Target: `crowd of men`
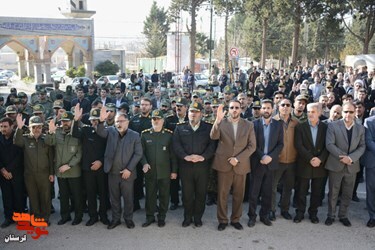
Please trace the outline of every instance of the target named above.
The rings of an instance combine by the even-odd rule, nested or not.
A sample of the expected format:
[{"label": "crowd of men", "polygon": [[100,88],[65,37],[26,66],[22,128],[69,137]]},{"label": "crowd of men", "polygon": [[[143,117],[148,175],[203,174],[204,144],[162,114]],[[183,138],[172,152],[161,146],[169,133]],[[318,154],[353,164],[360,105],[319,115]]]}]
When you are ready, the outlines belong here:
[{"label": "crowd of men", "polygon": [[[324,65],[318,61],[312,68],[298,66],[288,69],[262,71],[252,65],[247,74],[240,69],[235,75],[213,67],[210,82],[205,89],[196,89],[191,71],[185,68],[180,83],[175,83],[166,73],[160,74],[155,70],[150,79],[145,78],[142,71],[131,74],[131,82],[127,87],[120,77],[117,83],[112,85],[106,79],[102,85],[81,83],[74,89],[69,85],[63,92],[57,82],[49,94],[42,84],[36,84],[36,92],[29,96],[12,88],[6,100],[0,97],[0,172],[0,178],[5,220],[0,227],[5,228],[11,225],[13,212],[28,212],[50,223],[50,216],[54,211],[51,200],[58,196],[60,205],[60,220],[56,223],[60,226],[72,220],[72,225],[81,224],[84,211],[90,216],[85,226],[91,226],[100,221],[110,230],[121,224],[121,216],[128,228],[134,228],[133,212],[141,208],[140,200],[145,198],[145,219],[143,228],[155,223],[164,228],[168,210],[176,210],[181,204],[184,210],[183,228],[193,224],[200,228],[206,205],[217,205],[218,231],[225,230],[228,224],[239,230],[244,229],[240,222],[244,202],[248,202],[248,227],[254,227],[258,218],[264,225],[271,226],[276,219],[276,211],[279,206],[281,217],[299,224],[307,214],[313,224],[319,223],[318,210],[326,197],[328,205],[326,225],[332,225],[336,217],[345,226],[351,226],[348,211],[351,201],[359,202],[356,190],[366,175],[366,202],[369,215],[368,227],[375,227],[375,92],[374,69],[368,72],[366,65],[358,68]],[[228,219],[228,195],[232,195],[232,212]],[[55,196],[54,183],[57,179],[59,191]],[[292,207],[296,208],[294,219],[291,213]],[[110,208],[112,215],[110,221],[107,212]],[[277,191],[281,194],[277,201]]]}]

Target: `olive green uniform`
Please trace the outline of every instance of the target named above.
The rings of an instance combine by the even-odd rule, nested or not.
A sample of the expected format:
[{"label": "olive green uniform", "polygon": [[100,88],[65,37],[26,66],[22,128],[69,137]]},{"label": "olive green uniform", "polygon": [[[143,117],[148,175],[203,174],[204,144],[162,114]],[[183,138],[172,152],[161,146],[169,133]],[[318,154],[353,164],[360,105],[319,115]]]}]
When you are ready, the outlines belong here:
[{"label": "olive green uniform", "polygon": [[158,220],[164,221],[167,213],[169,201],[170,185],[170,173],[177,173],[177,161],[173,151],[172,145],[173,131],[163,128],[161,132],[156,132],[152,129],[147,129],[142,132],[141,139],[143,150],[143,156],[140,165],[149,164],[151,168],[144,174],[145,178],[146,196],[146,203],[145,207],[146,211],[146,218],[148,222],[154,220],[154,215],[156,211],[157,199],[159,196],[159,201]]}]

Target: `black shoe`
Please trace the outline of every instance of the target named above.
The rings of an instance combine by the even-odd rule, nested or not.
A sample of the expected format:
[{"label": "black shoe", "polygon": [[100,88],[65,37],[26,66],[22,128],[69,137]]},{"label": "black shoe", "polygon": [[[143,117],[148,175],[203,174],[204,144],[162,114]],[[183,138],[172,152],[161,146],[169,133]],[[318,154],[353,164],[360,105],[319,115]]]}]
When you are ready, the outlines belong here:
[{"label": "black shoe", "polygon": [[156,222],[155,219],[151,219],[153,220],[145,220],[147,221],[143,223],[142,226],[143,227],[147,227]]},{"label": "black shoe", "polygon": [[81,223],[82,222],[82,218],[79,219],[75,218],[72,223],[72,225],[77,225]]},{"label": "black shoe", "polygon": [[310,219],[310,221],[314,224],[318,224],[319,222],[319,218],[315,215],[311,215],[309,219]]},{"label": "black shoe", "polygon": [[100,221],[105,225],[109,225],[110,223],[111,222],[107,219],[109,218],[101,218]]},{"label": "black shoe", "polygon": [[194,221],[195,226],[197,227],[201,227],[203,224],[201,220],[202,219],[198,219]]},{"label": "black shoe", "polygon": [[352,200],[352,201],[356,202],[360,202],[360,200],[358,196],[357,195],[353,195]]},{"label": "black shoe", "polygon": [[134,212],[141,209],[141,207],[139,201],[138,202],[134,202],[133,211]]},{"label": "black shoe", "polygon": [[166,224],[164,220],[158,220],[158,227],[164,227],[165,225]]},{"label": "black shoe", "polygon": [[135,226],[134,222],[131,220],[125,220],[125,223],[128,229],[133,229]]},{"label": "black shoe", "polygon": [[175,210],[180,206],[177,204],[171,204],[170,209],[171,210]]},{"label": "black shoe", "polygon": [[367,223],[367,227],[371,228],[375,227],[375,219],[370,219]]},{"label": "black shoe", "polygon": [[270,211],[269,218],[270,221],[275,221],[276,220],[276,216],[274,211]]},{"label": "black shoe", "polygon": [[287,212],[281,212],[281,216],[285,219],[287,220],[291,220],[292,218],[292,217],[289,212],[285,211]]},{"label": "black shoe", "polygon": [[293,221],[295,222],[293,223],[299,223],[304,219],[304,215],[302,214],[296,214],[296,215]]},{"label": "black shoe", "polygon": [[10,219],[6,219],[1,225],[1,228],[6,228],[12,224],[14,223],[14,221]]},{"label": "black shoe", "polygon": [[108,224],[107,229],[112,229],[116,227],[122,223],[119,221],[111,221],[109,225]]},{"label": "black shoe", "polygon": [[206,205],[208,206],[212,206],[212,205],[216,204],[215,199],[212,197],[208,197],[206,201]]},{"label": "black shoe", "polygon": [[247,222],[248,227],[254,227],[256,222],[256,218],[251,218],[248,220],[248,224]]},{"label": "black shoe", "polygon": [[69,216],[68,218],[62,219],[58,221],[58,225],[63,225],[69,221],[71,221],[71,219]]},{"label": "black shoe", "polygon": [[339,220],[343,225],[347,227],[351,227],[351,222],[347,219],[349,218],[343,218],[339,219]]},{"label": "black shoe", "polygon": [[192,219],[185,219],[182,224],[182,227],[186,227],[190,226],[191,222],[192,224]]},{"label": "black shoe", "polygon": [[97,221],[98,223],[98,218],[91,218],[87,221],[86,226],[91,226],[95,224]]},{"label": "black shoe", "polygon": [[51,214],[54,214],[55,213],[55,209],[53,205],[51,203]]},{"label": "black shoe", "polygon": [[270,218],[264,217],[260,217],[260,221],[265,225],[268,226],[272,226],[272,222],[268,219]]},{"label": "black shoe", "polygon": [[221,231],[225,230],[228,224],[226,223],[219,223],[218,227],[218,231]]},{"label": "black shoe", "polygon": [[229,224],[235,228],[235,229],[239,230],[243,230],[243,226],[238,222],[232,222]]},{"label": "black shoe", "polygon": [[327,218],[325,222],[325,225],[330,226],[333,224],[334,220],[334,218],[328,217]]}]

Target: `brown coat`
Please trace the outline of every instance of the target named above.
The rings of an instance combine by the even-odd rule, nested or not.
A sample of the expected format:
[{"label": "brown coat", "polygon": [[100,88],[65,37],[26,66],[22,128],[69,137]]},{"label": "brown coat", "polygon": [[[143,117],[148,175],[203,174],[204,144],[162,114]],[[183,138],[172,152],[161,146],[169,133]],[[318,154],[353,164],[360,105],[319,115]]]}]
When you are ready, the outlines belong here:
[{"label": "brown coat", "polygon": [[[279,155],[279,163],[282,163],[287,164],[296,162],[298,153],[295,147],[294,140],[295,128],[299,123],[299,121],[295,118],[291,117],[291,119],[289,122],[287,127],[283,126],[284,136],[284,146],[282,150]],[[279,114],[278,114],[273,117],[273,118],[283,123],[281,119]]]},{"label": "brown coat", "polygon": [[[234,136],[234,132],[232,124],[227,119],[223,119],[220,124],[214,124],[210,133],[211,139],[215,140],[219,140],[212,168],[220,172],[229,172],[232,168],[236,174],[242,175],[246,174],[250,172],[250,157],[256,148],[256,140],[254,130],[254,126],[252,122],[247,121],[241,118],[238,124],[236,139]],[[234,167],[228,162],[228,158],[235,157],[239,160],[239,163]]]}]

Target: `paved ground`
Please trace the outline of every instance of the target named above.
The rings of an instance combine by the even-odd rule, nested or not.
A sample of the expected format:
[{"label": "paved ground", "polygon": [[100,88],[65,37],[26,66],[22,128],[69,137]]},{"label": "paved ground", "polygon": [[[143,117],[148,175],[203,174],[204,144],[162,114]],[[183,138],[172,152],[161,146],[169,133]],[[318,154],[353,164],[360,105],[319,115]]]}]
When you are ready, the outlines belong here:
[{"label": "paved ground", "polygon": [[[73,226],[68,223],[62,226],[57,226],[59,205],[57,198],[53,202],[58,212],[52,215],[48,236],[43,236],[38,240],[33,240],[29,235],[26,243],[13,242],[5,244],[3,239],[10,234],[17,236],[23,236],[13,225],[6,229],[0,229],[0,249],[128,249],[234,249],[358,249],[375,249],[375,231],[365,226],[368,219],[365,203],[364,184],[361,183],[359,196],[362,200],[358,203],[352,202],[350,209],[350,217],[353,227],[347,228],[337,221],[330,227],[324,225],[327,211],[326,201],[319,212],[320,223],[315,225],[307,219],[298,224],[286,220],[277,215],[277,219],[273,226],[267,227],[258,221],[254,228],[247,228],[247,215],[248,203],[245,202],[243,216],[241,222],[245,229],[239,232],[230,226],[223,232],[217,232],[216,206],[207,207],[203,219],[203,227],[199,228],[192,226],[185,228],[181,227],[183,212],[182,208],[168,213],[166,221],[167,225],[163,228],[158,228],[155,223],[147,228],[140,227],[145,218],[144,208],[134,213],[134,221],[136,226],[133,230],[127,229],[124,223],[113,230],[107,230],[103,224],[98,223],[91,227],[86,227],[85,222],[89,219],[86,213],[84,217],[84,222],[77,226]],[[1,203],[0,214],[4,213]],[[294,214],[292,208],[290,212]]]}]

